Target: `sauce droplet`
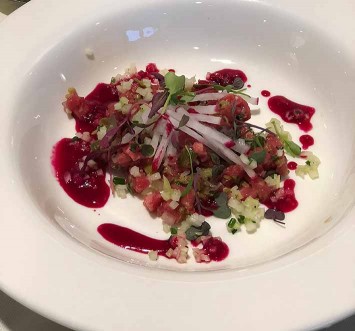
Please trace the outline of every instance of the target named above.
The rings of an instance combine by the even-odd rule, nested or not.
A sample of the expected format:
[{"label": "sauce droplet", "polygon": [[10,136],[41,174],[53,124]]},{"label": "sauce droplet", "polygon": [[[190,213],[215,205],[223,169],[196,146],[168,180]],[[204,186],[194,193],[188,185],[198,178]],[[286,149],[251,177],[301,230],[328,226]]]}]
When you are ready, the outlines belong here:
[{"label": "sauce droplet", "polygon": [[229,249],[227,245],[222,240],[213,237],[209,239],[203,244],[203,248],[208,256],[210,257],[211,261],[221,261],[225,259],[228,255],[229,253]]},{"label": "sauce droplet", "polygon": [[310,131],[313,127],[310,121],[315,112],[315,108],[308,106],[299,104],[292,101],[282,96],[273,96],[268,101],[268,105],[271,110],[272,111],[280,116],[285,122],[289,123],[293,123],[298,125],[300,129],[306,132]]},{"label": "sauce droplet", "polygon": [[312,136],[308,135],[302,135],[299,139],[300,143],[301,141],[302,147],[302,148],[306,150],[307,149],[314,144],[314,138]]},{"label": "sauce droplet", "polygon": [[246,86],[249,88],[251,88],[251,85],[249,84]]},{"label": "sauce droplet", "polygon": [[207,81],[212,81],[223,86],[230,85],[232,85],[235,79],[235,78],[239,77],[244,83],[247,81],[247,77],[243,71],[234,69],[223,69],[212,73],[208,73],[206,77]]},{"label": "sauce droplet", "polygon": [[97,170],[91,168],[86,171],[81,171],[80,169],[83,163],[83,158],[90,153],[90,144],[80,140],[74,141],[69,138],[63,138],[53,147],[52,163],[58,182],[64,190],[73,200],[82,205],[91,208],[99,208],[105,206],[110,194],[110,190],[105,180],[105,173],[104,168],[98,168],[102,171],[97,172]]},{"label": "sauce droplet", "polygon": [[296,162],[290,161],[292,162],[288,162],[287,166],[289,170],[296,170],[298,165]]},{"label": "sauce droplet", "polygon": [[99,226],[97,230],[103,238],[112,243],[120,247],[137,252],[146,254],[152,250],[156,251],[160,255],[165,255],[167,251],[172,247],[168,240],[160,240],[149,237],[144,235],[125,227],[110,223],[105,223]]},{"label": "sauce droplet", "polygon": [[269,199],[265,204],[268,208],[275,209],[281,211],[285,213],[290,212],[297,208],[298,204],[298,202],[296,199],[294,191],[295,185],[296,184],[294,180],[290,179],[286,179],[283,187],[276,191],[276,194],[275,194],[269,198]]},{"label": "sauce droplet", "polygon": [[262,96],[266,97],[270,97],[271,93],[267,90],[262,90],[261,93]]}]

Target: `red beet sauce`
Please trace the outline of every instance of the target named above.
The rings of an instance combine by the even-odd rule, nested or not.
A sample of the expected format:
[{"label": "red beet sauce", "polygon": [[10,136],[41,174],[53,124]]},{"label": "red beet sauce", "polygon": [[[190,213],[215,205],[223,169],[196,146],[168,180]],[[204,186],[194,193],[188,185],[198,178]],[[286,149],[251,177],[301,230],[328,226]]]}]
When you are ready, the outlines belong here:
[{"label": "red beet sauce", "polygon": [[105,180],[105,172],[99,176],[94,169],[86,171],[81,171],[79,168],[79,163],[83,163],[82,158],[86,156],[90,151],[90,144],[81,140],[73,141],[69,138],[63,138],[53,147],[52,163],[57,179],[63,189],[73,200],[82,205],[91,208],[99,208],[105,206],[110,194],[110,190]]},{"label": "red beet sauce", "polygon": [[301,141],[302,147],[302,148],[306,150],[307,149],[314,144],[314,138],[312,136],[308,135],[302,135],[299,139],[300,143]]},{"label": "red beet sauce", "polygon": [[287,166],[289,170],[296,170],[298,165],[296,162],[291,161],[289,162],[288,162]]},{"label": "red beet sauce", "polygon": [[203,248],[208,256],[210,257],[211,261],[216,261],[216,262],[224,260],[228,255],[229,253],[229,249],[227,245],[227,244],[220,240],[212,237],[213,238],[208,239],[203,246]]},{"label": "red beet sauce", "polygon": [[85,119],[80,120],[75,118],[76,122],[76,126],[75,128],[77,132],[91,132],[95,130],[98,124],[100,118],[106,117],[107,108],[110,103],[118,102],[119,98],[117,89],[114,85],[103,83],[99,83],[92,92],[89,93],[85,98],[86,103],[90,109],[87,115],[85,115]]},{"label": "red beet sauce", "polygon": [[247,82],[247,77],[243,71],[234,69],[223,69],[212,73],[208,73],[206,77],[207,81],[212,81],[220,85],[224,86],[233,84],[235,78],[239,77],[243,82]]},{"label": "red beet sauce", "polygon": [[275,113],[279,115],[285,122],[289,123],[293,123],[298,125],[300,129],[306,132],[310,131],[313,127],[310,121],[315,112],[315,108],[308,106],[299,104],[292,101],[282,96],[273,96],[268,101],[268,105],[271,110]]},{"label": "red beet sauce", "polygon": [[267,90],[262,90],[261,93],[262,96],[266,97],[270,97],[271,93]]},{"label": "red beet sauce", "polygon": [[101,236],[108,241],[114,244],[123,248],[131,250],[136,252],[148,254],[147,253],[152,250],[157,251],[158,254],[165,256],[166,252],[172,247],[168,240],[160,240],[149,237],[134,231],[125,227],[114,224],[109,223],[105,223],[100,225],[97,229]]},{"label": "red beet sauce", "polygon": [[268,201],[264,204],[269,208],[276,209],[285,213],[290,212],[295,209],[296,209],[298,205],[298,201],[296,199],[294,191],[295,185],[295,181],[291,179],[286,179],[284,183],[284,187],[276,192],[274,196],[270,197],[269,201]]}]

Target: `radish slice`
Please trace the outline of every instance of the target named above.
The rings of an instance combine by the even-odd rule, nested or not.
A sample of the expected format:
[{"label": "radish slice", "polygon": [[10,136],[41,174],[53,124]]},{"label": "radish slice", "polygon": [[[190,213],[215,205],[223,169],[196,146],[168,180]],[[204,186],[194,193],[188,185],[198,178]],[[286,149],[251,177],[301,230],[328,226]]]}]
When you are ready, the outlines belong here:
[{"label": "radish slice", "polygon": [[220,125],[221,119],[221,118],[216,116],[212,116],[200,114],[189,114],[189,116],[190,118],[200,122],[210,123],[211,124]]},{"label": "radish slice", "polygon": [[239,96],[243,99],[250,104],[254,105],[258,105],[259,101],[259,98],[257,97],[251,97],[239,94],[238,96]]},{"label": "radish slice", "polygon": [[206,106],[194,106],[190,107],[200,114],[216,114],[216,106],[214,105],[208,105]]},{"label": "radish slice", "polygon": [[166,153],[166,150],[170,142],[171,137],[174,130],[170,130],[170,131],[166,128],[168,124],[165,120],[160,122],[165,122],[165,125],[164,132],[159,145],[157,149],[152,163],[152,167],[153,171],[157,171],[159,168],[163,160]]},{"label": "radish slice", "polygon": [[229,94],[226,92],[218,92],[216,93],[208,93],[200,94],[196,95],[192,101],[192,102],[201,101],[218,100],[227,95]]},{"label": "radish slice", "polygon": [[[216,140],[226,147],[231,148],[239,153],[244,153],[249,150],[249,146],[245,144],[239,144],[238,141],[233,144],[231,139],[225,135],[214,129],[208,126],[202,124],[197,121],[188,113],[180,107],[174,112],[168,111],[168,115],[174,117],[179,121],[183,115],[189,116],[190,119],[187,125],[197,131],[201,134],[207,139]],[[175,116],[178,115],[178,117]]]}]

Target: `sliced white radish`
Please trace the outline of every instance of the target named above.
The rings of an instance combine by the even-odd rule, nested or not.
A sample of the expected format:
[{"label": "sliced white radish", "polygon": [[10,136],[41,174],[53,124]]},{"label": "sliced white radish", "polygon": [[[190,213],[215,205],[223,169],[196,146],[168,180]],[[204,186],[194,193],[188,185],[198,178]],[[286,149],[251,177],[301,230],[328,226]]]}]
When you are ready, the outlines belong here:
[{"label": "sliced white radish", "polygon": [[239,96],[243,99],[248,103],[254,105],[258,105],[259,101],[259,98],[257,97],[250,97],[245,95],[239,94],[237,95]]},{"label": "sliced white radish", "polygon": [[188,116],[193,119],[200,122],[203,122],[212,124],[219,125],[221,121],[221,118],[217,116],[211,116],[202,114],[198,114],[190,113]]},{"label": "sliced white radish", "polygon": [[214,105],[208,105],[206,106],[196,106],[188,107],[193,109],[200,114],[207,114],[213,115],[211,114],[216,114],[216,106]]},{"label": "sliced white radish", "polygon": [[192,102],[202,101],[217,100],[218,100],[229,94],[226,92],[218,92],[216,93],[205,93],[196,95],[193,99]]}]

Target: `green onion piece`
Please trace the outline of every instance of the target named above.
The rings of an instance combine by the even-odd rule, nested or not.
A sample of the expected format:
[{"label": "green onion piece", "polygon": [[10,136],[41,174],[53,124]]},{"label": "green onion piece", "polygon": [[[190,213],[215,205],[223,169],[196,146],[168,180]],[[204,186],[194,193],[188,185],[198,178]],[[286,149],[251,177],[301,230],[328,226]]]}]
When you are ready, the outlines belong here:
[{"label": "green onion piece", "polygon": [[306,165],[310,166],[311,164],[312,163],[308,160],[304,163],[306,163]]},{"label": "green onion piece", "polygon": [[120,177],[114,177],[113,180],[114,185],[125,185],[126,183],[125,179]]},{"label": "green onion piece", "polygon": [[177,228],[173,227],[172,226],[170,230],[172,235],[178,234],[177,233]]},{"label": "green onion piece", "polygon": [[76,136],[75,135],[72,139],[73,142],[78,141],[80,138]]},{"label": "green onion piece", "polygon": [[235,218],[231,218],[229,222],[228,221],[228,226],[229,228],[233,228],[236,223],[236,219]]}]

